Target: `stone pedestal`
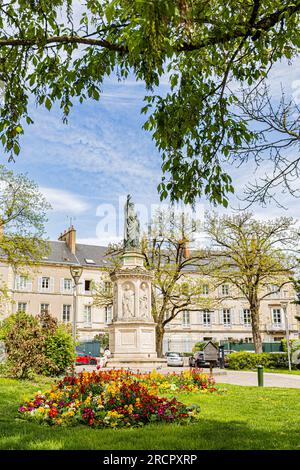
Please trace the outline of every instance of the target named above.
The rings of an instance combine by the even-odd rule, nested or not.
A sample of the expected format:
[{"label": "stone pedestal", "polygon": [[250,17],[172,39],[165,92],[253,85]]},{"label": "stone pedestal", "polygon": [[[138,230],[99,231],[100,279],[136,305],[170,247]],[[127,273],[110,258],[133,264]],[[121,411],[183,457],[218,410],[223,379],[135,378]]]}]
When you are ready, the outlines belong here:
[{"label": "stone pedestal", "polygon": [[166,364],[166,360],[157,358],[156,347],[155,329],[156,325],[151,314],[151,289],[152,273],[145,269],[143,265],[143,255],[136,251],[126,251],[123,256],[122,263],[122,267],[110,275],[113,283],[113,319],[112,323],[109,327],[109,341],[112,357],[108,363],[109,366],[136,367],[154,367],[161,366]]}]

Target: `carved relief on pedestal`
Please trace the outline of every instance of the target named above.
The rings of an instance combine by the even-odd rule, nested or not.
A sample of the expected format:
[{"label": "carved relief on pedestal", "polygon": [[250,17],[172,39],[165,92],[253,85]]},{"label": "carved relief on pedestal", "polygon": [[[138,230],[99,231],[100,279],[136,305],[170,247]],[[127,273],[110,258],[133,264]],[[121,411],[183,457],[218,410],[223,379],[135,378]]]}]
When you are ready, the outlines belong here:
[{"label": "carved relief on pedestal", "polygon": [[149,319],[149,293],[147,284],[143,281],[140,286],[139,306],[139,317],[142,319]]},{"label": "carved relief on pedestal", "polygon": [[122,319],[127,319],[134,318],[136,317],[135,312],[135,293],[133,284],[131,282],[127,282],[123,284],[122,293]]},{"label": "carved relief on pedestal", "polygon": [[116,321],[117,319],[117,313],[118,295],[118,290],[117,283],[114,283],[113,294],[113,321]]}]

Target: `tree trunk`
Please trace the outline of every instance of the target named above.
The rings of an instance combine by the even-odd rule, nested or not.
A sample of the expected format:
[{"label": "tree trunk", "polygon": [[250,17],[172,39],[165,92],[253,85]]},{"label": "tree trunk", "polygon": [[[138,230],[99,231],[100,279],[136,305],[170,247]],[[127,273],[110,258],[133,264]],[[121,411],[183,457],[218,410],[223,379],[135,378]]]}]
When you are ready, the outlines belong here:
[{"label": "tree trunk", "polygon": [[158,358],[164,357],[163,356],[163,345],[164,329],[163,325],[159,324],[157,324],[156,327],[156,350]]},{"label": "tree trunk", "polygon": [[252,325],[252,329],[253,339],[255,350],[256,353],[261,353],[263,352],[262,347],[262,342],[260,330],[259,317],[259,302],[255,302],[251,305],[250,303],[250,309]]}]

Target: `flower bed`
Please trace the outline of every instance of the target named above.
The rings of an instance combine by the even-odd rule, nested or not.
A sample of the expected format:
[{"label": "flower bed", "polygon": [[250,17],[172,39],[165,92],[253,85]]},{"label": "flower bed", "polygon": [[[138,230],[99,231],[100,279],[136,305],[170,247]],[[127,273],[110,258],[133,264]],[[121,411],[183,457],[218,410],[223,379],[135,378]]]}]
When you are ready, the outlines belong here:
[{"label": "flower bed", "polygon": [[175,391],[200,392],[215,391],[214,381],[198,370],[185,371],[180,374],[160,374],[155,371],[147,374],[135,373],[123,370],[83,372],[75,376],[67,376],[50,390],[43,393],[38,392],[32,401],[27,401],[19,408],[19,412],[22,417],[39,422],[54,425],[69,425],[84,424],[95,427],[129,427],[142,425],[152,422],[180,422],[198,418],[199,408],[194,406],[186,406],[175,398],[168,398],[160,396],[161,392],[169,394]]}]

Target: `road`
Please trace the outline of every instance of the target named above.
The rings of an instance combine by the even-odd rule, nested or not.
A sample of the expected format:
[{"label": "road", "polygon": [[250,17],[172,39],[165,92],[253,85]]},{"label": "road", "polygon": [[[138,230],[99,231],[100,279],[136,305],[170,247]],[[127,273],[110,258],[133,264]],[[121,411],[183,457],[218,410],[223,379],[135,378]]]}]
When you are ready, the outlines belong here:
[{"label": "road", "polygon": [[[216,383],[233,384],[245,386],[257,386],[257,373],[250,371],[236,371],[215,369],[214,372]],[[269,373],[264,373],[264,386],[267,387],[296,388],[300,388],[300,375]],[[174,372],[179,373],[188,368],[188,367],[166,367],[157,370],[162,373]],[[84,369],[88,371],[96,370],[96,366],[76,366],[76,371],[79,372]],[[145,368],[145,369],[139,368],[141,372],[145,371],[146,372],[151,370]],[[209,373],[208,369],[204,369],[205,372]],[[110,369],[108,367],[103,370]]]}]

